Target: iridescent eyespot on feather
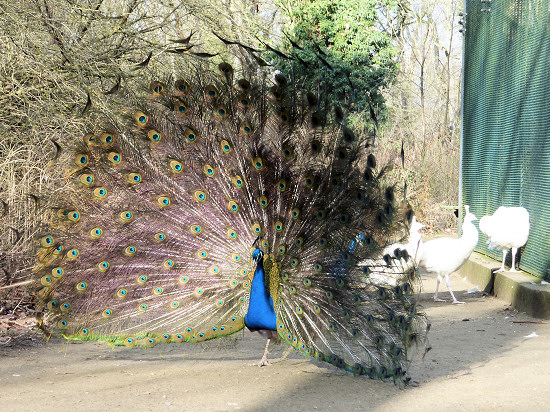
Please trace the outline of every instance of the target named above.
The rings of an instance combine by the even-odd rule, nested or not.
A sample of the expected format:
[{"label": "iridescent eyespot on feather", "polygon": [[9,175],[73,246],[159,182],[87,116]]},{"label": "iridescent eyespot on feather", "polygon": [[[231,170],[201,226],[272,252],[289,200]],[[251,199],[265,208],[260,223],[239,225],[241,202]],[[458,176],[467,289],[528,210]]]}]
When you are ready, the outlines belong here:
[{"label": "iridescent eyespot on feather", "polygon": [[195,131],[191,129],[187,129],[184,133],[185,136],[189,142],[195,142],[197,139],[198,135]]},{"label": "iridescent eyespot on feather", "polygon": [[162,82],[158,81],[152,81],[150,85],[150,89],[153,95],[153,96],[157,97],[161,95],[165,90],[165,86]]},{"label": "iridescent eyespot on feather", "polygon": [[240,188],[244,185],[244,183],[243,179],[239,176],[235,176],[232,178],[232,182],[235,187]]},{"label": "iridescent eyespot on feather", "polygon": [[101,144],[106,145],[108,146],[113,144],[115,141],[115,137],[113,134],[109,133],[104,133],[100,136],[99,140]]},{"label": "iridescent eyespot on feather", "polygon": [[227,63],[223,62],[224,63],[220,63],[218,67],[221,72],[225,75],[228,76],[232,74],[233,73],[233,69],[231,65]]},{"label": "iridescent eyespot on feather", "polygon": [[172,172],[176,174],[181,173],[183,169],[183,167],[181,163],[175,160],[170,160],[169,165]]},{"label": "iridescent eyespot on feather", "polygon": [[341,178],[337,176],[333,176],[330,180],[330,182],[331,186],[335,189],[341,189],[342,185],[342,180]]},{"label": "iridescent eyespot on feather", "polygon": [[208,252],[205,250],[203,249],[198,251],[197,250],[196,255],[197,257],[202,260],[207,258],[208,256]]},{"label": "iridescent eyespot on feather", "polygon": [[178,115],[183,116],[187,111],[187,106],[184,102],[180,101],[179,101],[175,104],[174,109]]},{"label": "iridescent eyespot on feather", "polygon": [[287,124],[289,122],[290,118],[290,116],[288,112],[284,111],[279,114],[279,119],[283,124]]},{"label": "iridescent eyespot on feather", "polygon": [[185,275],[181,275],[183,276],[180,276],[179,280],[178,280],[180,284],[186,285],[189,281],[189,277]]},{"label": "iridescent eyespot on feather", "polygon": [[263,161],[260,157],[256,157],[252,159],[252,164],[256,170],[262,170],[263,166]]},{"label": "iridescent eyespot on feather", "polygon": [[153,142],[155,142],[155,143],[160,141],[162,136],[161,135],[160,133],[155,130],[149,130],[149,131],[147,134],[148,138]]},{"label": "iridescent eyespot on feather", "polygon": [[63,302],[65,303],[62,303],[60,307],[61,311],[66,312],[70,310],[71,308],[71,304],[67,302]]},{"label": "iridescent eyespot on feather", "polygon": [[286,252],[286,246],[284,245],[279,245],[277,250],[279,255],[284,255]]},{"label": "iridescent eyespot on feather", "polygon": [[142,178],[140,174],[138,173],[129,173],[127,176],[127,181],[132,184],[137,184],[142,182]]},{"label": "iridescent eyespot on feather", "polygon": [[89,329],[85,328],[82,328],[79,333],[80,336],[83,337],[87,337],[90,333]]},{"label": "iridescent eyespot on feather", "polygon": [[44,286],[48,286],[53,282],[53,278],[51,277],[52,276],[46,275],[41,278],[41,284]]},{"label": "iridescent eyespot on feather", "polygon": [[171,205],[171,202],[169,197],[165,196],[161,196],[157,198],[157,204],[161,207],[166,207]]},{"label": "iridescent eyespot on feather", "polygon": [[237,84],[240,89],[245,92],[249,91],[251,89],[251,85],[250,82],[244,79],[239,79],[241,80],[238,80]]},{"label": "iridescent eyespot on feather", "polygon": [[172,309],[176,309],[180,307],[179,301],[171,301],[169,305],[170,308]]},{"label": "iridescent eyespot on feather", "polygon": [[297,294],[298,291],[296,287],[292,286],[289,289],[290,294],[293,295]]},{"label": "iridescent eyespot on feather", "polygon": [[274,223],[274,228],[276,232],[281,232],[283,229],[283,225],[282,221],[279,220]]},{"label": "iridescent eyespot on feather", "polygon": [[205,164],[203,167],[203,172],[206,176],[211,177],[213,177],[215,174],[215,169],[210,165],[209,164]]},{"label": "iridescent eyespot on feather", "polygon": [[218,266],[210,266],[212,267],[208,268],[208,272],[213,275],[218,275],[220,274],[220,270]]},{"label": "iridescent eyespot on feather", "polygon": [[376,160],[376,158],[372,153],[368,155],[367,160],[367,167],[370,168],[375,168],[377,163]]},{"label": "iridescent eyespot on feather", "polygon": [[82,167],[86,166],[88,163],[88,156],[85,154],[77,154],[74,159],[76,165]]},{"label": "iridescent eyespot on feather", "polygon": [[76,222],[80,220],[80,213],[77,211],[70,211],[67,216],[70,221]]},{"label": "iridescent eyespot on feather", "polygon": [[294,156],[294,151],[293,147],[288,145],[284,145],[282,149],[283,154],[286,160],[287,159],[292,159]]},{"label": "iridescent eyespot on feather", "polygon": [[112,310],[110,309],[105,309],[104,311],[103,309],[102,316],[104,318],[108,318],[112,316]]},{"label": "iridescent eyespot on feather", "polygon": [[123,223],[127,223],[133,220],[134,216],[132,212],[128,211],[123,211],[119,213],[119,217],[120,219]]},{"label": "iridescent eyespot on feather", "polygon": [[[171,338],[172,338],[170,334],[164,334],[161,336],[161,340],[166,343],[170,342]],[[179,306],[179,305],[180,304],[176,305]]]},{"label": "iridescent eyespot on feather", "polygon": [[290,263],[291,263],[292,268],[293,267],[297,267],[299,264],[299,259],[297,258],[292,258]]},{"label": "iridescent eyespot on feather", "polygon": [[350,221],[350,216],[346,213],[342,213],[341,215],[340,213],[339,219],[338,217],[340,223],[345,225],[349,223]]},{"label": "iridescent eyespot on feather", "polygon": [[337,287],[341,289],[345,287],[345,283],[343,279],[341,278],[336,278],[335,281]]},{"label": "iridescent eyespot on feather", "polygon": [[89,186],[94,183],[94,175],[92,174],[83,174],[79,176],[79,181],[86,186]]},{"label": "iridescent eyespot on feather", "polygon": [[321,264],[317,263],[315,265],[314,263],[314,268],[315,272],[319,273],[319,272],[323,271],[321,270],[323,269]]},{"label": "iridescent eyespot on feather", "polygon": [[205,93],[208,98],[213,99],[218,97],[219,95],[219,94],[216,88],[212,85],[208,85],[205,89]]},{"label": "iridescent eyespot on feather", "polygon": [[258,199],[258,201],[261,207],[265,209],[268,206],[269,202],[268,198],[265,196],[260,196]]},{"label": "iridescent eyespot on feather", "polygon": [[232,289],[238,286],[238,281],[234,279],[231,279],[229,282],[229,287]]},{"label": "iridescent eyespot on feather", "polygon": [[140,111],[138,111],[134,114],[134,118],[139,129],[140,128],[145,127],[148,122],[148,116],[144,113]]},{"label": "iridescent eyespot on feather", "polygon": [[204,292],[205,291],[201,288],[196,288],[198,289],[195,289],[194,293],[196,297],[201,297]]},{"label": "iridescent eyespot on feather", "polygon": [[109,154],[108,152],[107,159],[114,165],[118,165],[121,163],[122,159],[121,155],[119,153],[115,152],[110,152]]},{"label": "iridescent eyespot on feather", "polygon": [[83,291],[87,288],[87,284],[84,282],[80,282],[76,284],[76,287],[77,291]]},{"label": "iridescent eyespot on feather", "polygon": [[137,282],[140,284],[145,284],[147,282],[148,278],[146,275],[140,275],[139,277],[138,275]]},{"label": "iridescent eyespot on feather", "polygon": [[99,199],[103,199],[107,197],[107,192],[106,188],[102,187],[98,187],[93,190],[94,197],[95,197]]},{"label": "iridescent eyespot on feather", "polygon": [[363,175],[363,177],[366,182],[370,182],[374,181],[374,172],[371,168],[367,167]]},{"label": "iridescent eyespot on feather", "polygon": [[62,319],[57,322],[57,327],[62,329],[67,328],[68,324],[68,322],[66,320]]},{"label": "iridescent eyespot on feather", "polygon": [[295,240],[295,245],[299,247],[302,247],[304,243],[304,238],[301,236],[299,237]]},{"label": "iridescent eyespot on feather", "polygon": [[192,233],[196,235],[201,233],[202,229],[202,227],[200,225],[196,224],[192,225],[190,227],[191,234]]},{"label": "iridescent eyespot on feather", "polygon": [[231,212],[236,213],[239,211],[239,207],[237,203],[233,200],[230,200],[227,204],[227,209]]},{"label": "iridescent eyespot on feather", "polygon": [[269,243],[267,239],[262,239],[260,243],[262,248],[267,249],[269,248]]},{"label": "iridescent eyespot on feather", "polygon": [[165,259],[167,260],[163,261],[163,267],[169,269],[173,267],[174,265],[174,261],[170,259]]},{"label": "iridescent eyespot on feather", "polygon": [[333,300],[334,296],[332,292],[328,291],[325,294],[328,300]]},{"label": "iridescent eyespot on feather", "polygon": [[243,134],[248,135],[251,133],[252,133],[253,129],[251,125],[248,123],[246,122],[242,124],[241,123],[240,130]]},{"label": "iridescent eyespot on feather", "polygon": [[252,232],[258,235],[259,234],[262,232],[261,227],[259,223],[255,223],[251,226]]},{"label": "iridescent eyespot on feather", "polygon": [[91,230],[90,231],[90,237],[93,239],[99,239],[103,234],[103,230],[97,227],[95,227]]},{"label": "iridescent eyespot on feather", "polygon": [[189,87],[188,83],[183,80],[179,80],[175,82],[175,84],[176,94],[181,96],[187,93],[189,89]]},{"label": "iridescent eyespot on feather", "polygon": [[62,277],[64,274],[64,269],[60,267],[56,267],[51,270],[51,274],[56,278]]},{"label": "iridescent eyespot on feather", "polygon": [[239,96],[238,95],[237,99],[239,106],[243,109],[247,108],[250,104],[250,100],[248,96],[245,94],[243,94]]},{"label": "iridescent eyespot on feather", "polygon": [[242,261],[241,255],[235,253],[231,255],[233,261],[238,263]]},{"label": "iridescent eyespot on feather", "polygon": [[220,143],[220,148],[221,146],[222,153],[230,153],[232,149],[231,145],[230,144],[227,140],[222,140]]},{"label": "iridescent eyespot on feather", "polygon": [[347,128],[345,128],[343,132],[343,140],[347,142],[348,143],[352,143],[354,140],[355,142],[355,137],[354,132]]},{"label": "iridescent eyespot on feather", "polygon": [[109,269],[110,265],[109,262],[105,261],[103,261],[97,264],[98,271],[99,270],[101,272],[105,272]]},{"label": "iridescent eyespot on feather", "polygon": [[217,300],[215,305],[218,307],[222,307],[224,304],[224,300],[220,299],[218,300]]},{"label": "iridescent eyespot on feather", "polygon": [[324,209],[319,209],[316,214],[315,216],[317,220],[324,220],[326,216],[326,213]]},{"label": "iridescent eyespot on feather", "polygon": [[77,259],[80,253],[79,253],[78,249],[70,249],[66,254],[66,258],[69,260],[73,260]]},{"label": "iridescent eyespot on feather", "polygon": [[194,200],[200,203],[204,202],[207,200],[207,196],[205,192],[200,190],[196,190],[193,195]]},{"label": "iridescent eyespot on feather", "polygon": [[323,125],[324,121],[323,117],[318,113],[313,113],[311,117],[311,123],[312,127],[316,128],[319,127]]},{"label": "iridescent eyespot on feather", "polygon": [[127,338],[126,338],[124,342],[125,346],[130,347],[134,346],[135,344],[135,342],[133,338],[129,337]]},{"label": "iridescent eyespot on feather", "polygon": [[291,209],[291,217],[294,219],[299,219],[300,215],[300,209],[296,207],[295,207]]},{"label": "iridescent eyespot on feather", "polygon": [[277,189],[279,192],[283,192],[287,190],[288,186],[287,181],[284,179],[280,179],[277,183]]},{"label": "iridescent eyespot on feather", "polygon": [[310,147],[313,154],[317,154],[321,152],[322,146],[321,142],[317,140],[313,140],[310,144]]},{"label": "iridescent eyespot on feather", "polygon": [[226,235],[228,239],[233,239],[231,240],[237,239],[237,233],[234,229],[230,228],[226,230]]},{"label": "iridescent eyespot on feather", "polygon": [[308,188],[313,188],[315,183],[315,179],[312,175],[308,175],[304,178],[305,186]]},{"label": "iridescent eyespot on feather", "polygon": [[297,307],[296,310],[296,314],[299,316],[303,315],[303,309],[301,307]]},{"label": "iridescent eyespot on feather", "polygon": [[304,286],[309,287],[311,287],[312,283],[310,279],[306,278],[303,282]]},{"label": "iridescent eyespot on feather", "polygon": [[321,238],[320,238],[318,242],[319,246],[323,248],[327,246],[328,246],[328,242],[327,238],[323,237]]},{"label": "iridescent eyespot on feather", "polygon": [[157,242],[163,242],[166,238],[165,234],[161,232],[154,234],[154,240]]},{"label": "iridescent eyespot on feather", "polygon": [[225,118],[228,112],[226,107],[223,105],[218,105],[216,109],[216,114],[221,118]]},{"label": "iridescent eyespot on feather", "polygon": [[126,289],[122,288],[118,290],[116,294],[118,298],[125,298],[127,296],[128,292]]},{"label": "iridescent eyespot on feather", "polygon": [[146,342],[145,343],[147,347],[154,347],[156,344],[156,339],[154,338],[147,338]]},{"label": "iridescent eyespot on feather", "polygon": [[57,256],[61,254],[62,251],[63,253],[64,247],[61,245],[57,245],[52,253],[55,256]]},{"label": "iridescent eyespot on feather", "polygon": [[280,88],[276,86],[274,86],[270,88],[270,96],[273,100],[280,101],[282,97],[282,92]]},{"label": "iridescent eyespot on feather", "polygon": [[162,295],[164,291],[162,287],[156,287],[155,289],[154,287],[152,291],[153,295],[159,296]]},{"label": "iridescent eyespot on feather", "polygon": [[83,136],[83,141],[85,145],[90,146],[94,145],[96,142],[96,138],[93,134],[89,133]]},{"label": "iridescent eyespot on feather", "polygon": [[132,257],[135,255],[136,251],[136,247],[132,245],[128,246],[124,249],[124,254],[127,256]]},{"label": "iridescent eyespot on feather", "polygon": [[55,241],[54,237],[53,237],[49,235],[44,237],[43,236],[40,242],[43,247],[48,247],[53,245]]}]

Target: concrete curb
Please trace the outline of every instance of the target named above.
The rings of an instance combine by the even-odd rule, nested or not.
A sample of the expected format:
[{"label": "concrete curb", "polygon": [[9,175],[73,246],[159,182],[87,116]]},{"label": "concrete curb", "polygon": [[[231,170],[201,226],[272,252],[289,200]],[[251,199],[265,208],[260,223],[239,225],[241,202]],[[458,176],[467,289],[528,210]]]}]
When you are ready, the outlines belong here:
[{"label": "concrete curb", "polygon": [[493,295],[498,298],[510,303],[518,310],[526,313],[534,317],[546,319],[550,319],[550,285],[540,285],[541,279],[528,274],[524,272],[516,273],[512,272],[494,273],[500,266],[500,262],[496,261],[478,253],[474,252],[469,259],[457,272],[462,276],[466,276],[471,283],[479,286],[479,289]]}]

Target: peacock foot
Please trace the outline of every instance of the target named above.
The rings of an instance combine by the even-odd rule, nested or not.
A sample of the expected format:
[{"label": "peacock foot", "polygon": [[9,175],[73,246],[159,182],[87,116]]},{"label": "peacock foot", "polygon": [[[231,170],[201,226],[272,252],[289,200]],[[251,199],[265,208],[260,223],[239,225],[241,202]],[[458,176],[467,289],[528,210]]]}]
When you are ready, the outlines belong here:
[{"label": "peacock foot", "polygon": [[519,273],[522,271],[517,270],[513,268],[512,268],[507,272]]},{"label": "peacock foot", "polygon": [[254,363],[249,366],[256,366],[261,367],[266,366],[270,366],[272,365],[266,357],[263,357],[258,363]]},{"label": "peacock foot", "polygon": [[439,298],[436,296],[433,297],[434,302],[446,302],[446,300],[444,299]]}]

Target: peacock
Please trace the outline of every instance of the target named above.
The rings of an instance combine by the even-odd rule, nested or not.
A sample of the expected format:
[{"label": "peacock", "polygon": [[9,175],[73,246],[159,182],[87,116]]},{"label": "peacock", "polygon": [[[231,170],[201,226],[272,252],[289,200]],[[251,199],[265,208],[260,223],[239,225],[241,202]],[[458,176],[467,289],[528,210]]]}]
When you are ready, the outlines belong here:
[{"label": "peacock", "polygon": [[520,248],[525,245],[528,239],[530,227],[528,211],[522,207],[507,207],[501,206],[491,215],[484,216],[480,219],[479,226],[480,230],[488,236],[487,244],[490,249],[502,249],[503,253],[502,265],[496,272],[505,272],[505,262],[508,249],[511,249],[511,253],[512,259],[510,272],[519,272],[516,268],[515,261],[518,248]]},{"label": "peacock", "polygon": [[436,288],[433,299],[437,302],[443,302],[444,300],[438,297],[439,286],[444,275],[445,276],[446,284],[453,300],[452,304],[464,304],[464,302],[457,300],[451,288],[450,275],[464,265],[470,256],[477,244],[478,240],[478,230],[473,223],[477,219],[475,215],[471,213],[468,205],[464,205],[465,210],[465,214],[462,227],[462,235],[458,238],[450,238],[444,237],[431,240],[424,243],[420,240],[418,251],[418,265],[420,273],[430,273],[437,274],[437,281]]},{"label": "peacock", "polygon": [[368,136],[355,134],[340,106],[330,104],[323,90],[305,91],[298,82],[253,62],[216,60],[219,55],[183,55],[176,71],[163,79],[143,79],[143,87],[125,88],[123,84],[87,111],[90,128],[55,145],[59,149],[51,167],[61,180],[44,199],[44,226],[37,238],[35,286],[42,313],[39,327],[49,336],[53,334],[72,340],[98,340],[113,345],[150,347],[162,343],[199,342],[236,333],[245,328],[268,338],[260,366],[267,365],[270,340],[285,342],[305,355],[329,363],[356,375],[405,382],[412,346],[423,347],[429,323],[415,302],[416,279],[412,265],[401,271],[386,263],[394,283],[371,277],[371,267],[357,263],[380,256],[385,247],[407,236],[414,213],[406,202],[396,200],[396,187],[377,165]]}]

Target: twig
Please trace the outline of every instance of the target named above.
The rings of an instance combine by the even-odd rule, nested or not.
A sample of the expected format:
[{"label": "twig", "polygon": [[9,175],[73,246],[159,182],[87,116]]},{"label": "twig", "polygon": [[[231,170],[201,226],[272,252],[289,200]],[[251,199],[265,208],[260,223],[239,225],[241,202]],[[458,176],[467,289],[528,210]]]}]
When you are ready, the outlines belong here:
[{"label": "twig", "polygon": [[543,321],[539,321],[521,320],[515,320],[511,322],[514,323],[521,323],[538,324],[547,324],[548,322]]},{"label": "twig", "polygon": [[33,282],[33,280],[28,280],[26,281],[25,281],[9,285],[0,287],[0,290],[5,289],[7,289],[24,285],[28,284]]}]

